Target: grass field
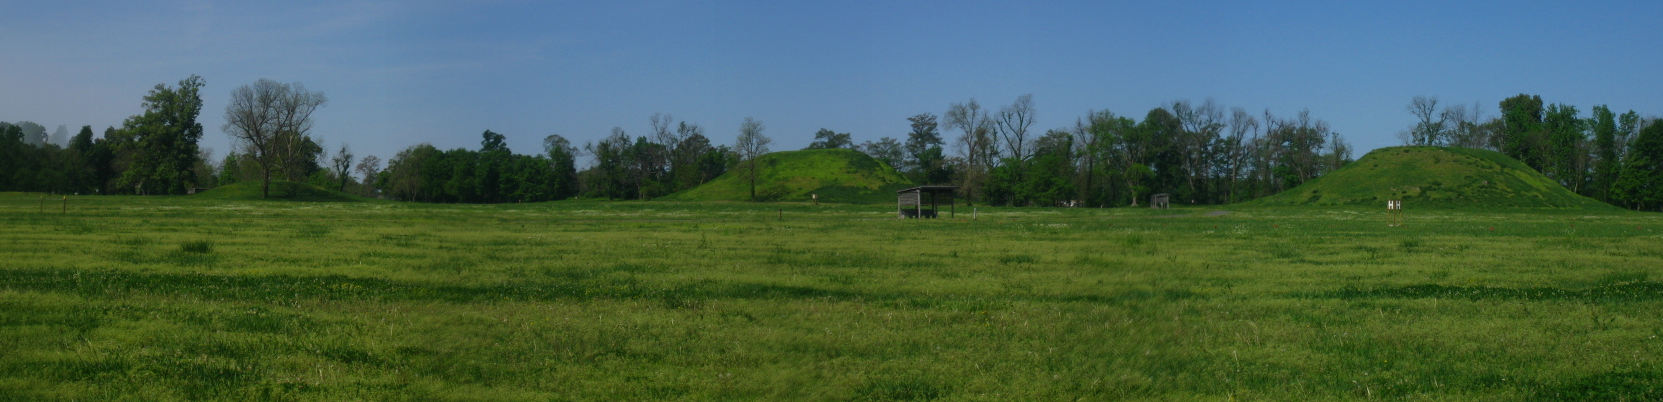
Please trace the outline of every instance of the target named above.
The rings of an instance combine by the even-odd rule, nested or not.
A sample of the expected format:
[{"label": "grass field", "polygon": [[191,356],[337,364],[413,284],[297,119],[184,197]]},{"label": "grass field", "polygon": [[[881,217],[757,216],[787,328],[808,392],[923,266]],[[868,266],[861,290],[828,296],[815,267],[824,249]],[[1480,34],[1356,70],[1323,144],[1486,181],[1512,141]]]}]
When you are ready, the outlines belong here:
[{"label": "grass field", "polygon": [[1663,221],[1663,216],[1606,210],[1409,210],[1405,227],[1390,228],[1376,209],[1259,207],[1200,209],[981,209],[973,222],[962,206],[956,219],[897,221],[890,206],[655,202],[434,205],[375,202],[271,202],[182,197],[83,197],[70,200],[67,215],[35,194],[0,195],[0,399],[931,399],[1325,399],[1408,398],[1561,399],[1663,399]]}]

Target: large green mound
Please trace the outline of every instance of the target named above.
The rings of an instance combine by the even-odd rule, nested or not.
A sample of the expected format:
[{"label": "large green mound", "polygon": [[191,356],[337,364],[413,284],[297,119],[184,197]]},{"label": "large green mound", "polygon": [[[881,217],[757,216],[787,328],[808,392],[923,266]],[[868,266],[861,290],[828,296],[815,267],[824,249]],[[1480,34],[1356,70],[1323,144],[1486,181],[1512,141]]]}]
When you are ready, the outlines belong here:
[{"label": "large green mound", "polygon": [[1585,208],[1612,208],[1606,204],[1574,193],[1515,159],[1494,151],[1463,148],[1422,147],[1391,147],[1374,150],[1354,163],[1290,190],[1256,201],[1268,205],[1378,205],[1384,208],[1385,200],[1402,200],[1407,208],[1430,206],[1440,207]]},{"label": "large green mound", "polygon": [[191,197],[207,199],[242,200],[268,200],[291,201],[324,202],[352,202],[365,200],[364,198],[318,187],[310,184],[282,181],[273,181],[270,185],[270,197],[262,197],[261,183],[257,181],[244,181],[211,189],[194,195]]},{"label": "large green mound", "polygon": [[[847,149],[818,149],[769,153],[758,158],[757,199],[765,201],[808,201],[813,193],[822,202],[847,203],[873,203],[894,202],[896,191],[913,185],[890,166],[863,153]],[[750,201],[750,187],[742,164],[713,180],[700,186],[664,197],[661,199],[685,201]]]}]

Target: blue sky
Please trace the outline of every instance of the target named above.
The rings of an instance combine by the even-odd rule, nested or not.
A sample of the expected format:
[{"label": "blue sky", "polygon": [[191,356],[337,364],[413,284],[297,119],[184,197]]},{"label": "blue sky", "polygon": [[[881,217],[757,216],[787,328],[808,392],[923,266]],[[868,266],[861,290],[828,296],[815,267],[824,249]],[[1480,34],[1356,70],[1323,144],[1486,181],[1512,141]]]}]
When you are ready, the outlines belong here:
[{"label": "blue sky", "polygon": [[852,133],[856,141],[905,136],[909,115],[944,112],[949,104],[973,98],[995,109],[1023,94],[1034,94],[1040,129],[1066,127],[1092,109],[1140,118],[1153,107],[1183,98],[1287,116],[1307,108],[1363,151],[1401,143],[1396,134],[1411,123],[1405,105],[1416,95],[1436,96],[1445,103],[1478,104],[1493,118],[1497,101],[1522,92],[1587,110],[1600,103],[1654,117],[1663,112],[1663,2],[996,2],[844,1],[819,3],[770,1],[530,2],[329,1],[325,2],[64,2],[9,3],[0,33],[0,121],[31,120],[47,127],[93,125],[98,133],[137,112],[147,89],[197,73],[206,78],[203,145],[222,157],[233,145],[220,126],[230,90],[262,78],[301,83],[331,99],[316,115],[315,133],[330,149],[344,142],[359,153],[386,157],[422,141],[444,148],[477,148],[483,129],[504,133],[515,153],[539,153],[542,137],[556,132],[579,144],[599,139],[615,126],[643,136],[655,111],[702,125],[715,143],[731,143],[744,117],[761,119],[776,151],[802,148],[820,127]]}]

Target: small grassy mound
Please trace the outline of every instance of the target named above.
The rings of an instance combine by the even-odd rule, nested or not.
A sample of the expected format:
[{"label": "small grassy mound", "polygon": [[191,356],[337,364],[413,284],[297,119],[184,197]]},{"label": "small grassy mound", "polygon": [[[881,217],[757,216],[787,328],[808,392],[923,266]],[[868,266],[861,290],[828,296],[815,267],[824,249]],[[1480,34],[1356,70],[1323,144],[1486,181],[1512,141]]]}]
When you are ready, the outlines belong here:
[{"label": "small grassy mound", "polygon": [[269,197],[262,197],[261,183],[257,181],[245,181],[211,189],[192,196],[196,198],[234,200],[270,200],[293,201],[322,202],[353,202],[366,200],[365,198],[318,187],[310,184],[282,181],[273,181],[270,185]]},{"label": "small grassy mound", "polygon": [[1379,205],[1383,207],[1387,200],[1403,200],[1406,207],[1515,208],[1614,208],[1606,204],[1574,193],[1515,159],[1494,151],[1463,148],[1422,147],[1391,147],[1374,150],[1354,163],[1293,189],[1253,202],[1264,205]]},{"label": "small grassy mound", "polygon": [[[757,199],[764,201],[810,201],[810,194],[817,194],[820,202],[847,203],[877,203],[894,202],[896,190],[914,186],[893,168],[860,152],[846,149],[818,149],[769,153],[757,160],[759,172],[756,185]],[[661,198],[667,200],[690,201],[750,201],[750,184],[745,175],[745,166],[741,164],[719,177],[703,185]]]}]

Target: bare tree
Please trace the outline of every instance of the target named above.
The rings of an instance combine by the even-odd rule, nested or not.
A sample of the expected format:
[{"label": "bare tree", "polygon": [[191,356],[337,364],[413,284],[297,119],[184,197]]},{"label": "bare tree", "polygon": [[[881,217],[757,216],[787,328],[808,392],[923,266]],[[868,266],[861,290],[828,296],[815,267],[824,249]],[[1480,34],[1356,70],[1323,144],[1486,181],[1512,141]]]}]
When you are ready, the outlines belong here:
[{"label": "bare tree", "polygon": [[1226,159],[1230,165],[1228,197],[1230,202],[1234,202],[1239,199],[1237,195],[1239,182],[1246,179],[1243,175],[1244,170],[1251,161],[1251,143],[1253,139],[1246,138],[1249,132],[1255,133],[1256,140],[1259,123],[1252,114],[1248,113],[1244,108],[1233,108],[1229,122],[1230,134],[1225,143],[1226,151]]},{"label": "bare tree", "polygon": [[1035,110],[1031,94],[1026,94],[1018,97],[1012,105],[1002,108],[998,114],[998,130],[1004,141],[1010,157],[1019,161],[1027,159],[1026,146],[1028,142],[1028,132],[1035,121]]},{"label": "bare tree", "polygon": [[1435,97],[1415,96],[1407,107],[1408,111],[1415,116],[1417,120],[1410,133],[1412,145],[1435,145],[1441,143],[1446,130],[1447,116],[1439,113],[1437,107],[1438,101]]},{"label": "bare tree", "polygon": [[347,145],[343,143],[331,160],[331,164],[340,183],[338,191],[344,192],[346,184],[351,179],[347,172],[351,168],[354,156]]},{"label": "bare tree", "polygon": [[746,117],[740,127],[740,133],[735,143],[735,148],[746,165],[745,174],[750,184],[750,197],[753,201],[757,199],[756,194],[756,184],[759,174],[757,163],[758,157],[768,152],[768,145],[772,140],[763,135],[764,126],[761,122],[751,117]]},{"label": "bare tree", "polygon": [[968,200],[973,202],[985,180],[985,175],[997,154],[995,126],[987,111],[983,109],[973,97],[965,103],[952,103],[944,116],[946,126],[950,129],[957,129],[962,133],[956,141],[961,159],[965,166],[960,169],[961,185]]},{"label": "bare tree", "polygon": [[1172,109],[1182,128],[1180,135],[1174,142],[1179,148],[1180,159],[1186,171],[1184,176],[1192,194],[1207,194],[1211,192],[1205,186],[1211,181],[1212,163],[1215,159],[1216,146],[1219,141],[1219,135],[1223,127],[1223,109],[1210,98],[1199,105],[1193,105],[1186,101],[1174,102]]},{"label": "bare tree", "polygon": [[376,155],[367,155],[360,160],[356,166],[355,171],[363,178],[361,182],[363,185],[365,195],[372,195],[372,189],[375,187],[376,177],[379,173],[381,166],[381,161]]},{"label": "bare tree", "polygon": [[667,152],[673,154],[676,146],[680,143],[683,138],[679,136],[680,131],[676,131],[673,125],[674,121],[671,115],[663,113],[655,113],[648,118],[652,131],[653,141],[664,146]]},{"label": "bare tree", "polygon": [[261,79],[233,90],[225,114],[226,122],[222,129],[248,148],[245,153],[254,159],[261,170],[263,197],[268,197],[271,177],[275,171],[283,171],[292,177],[301,158],[312,156],[308,146],[317,146],[308,137],[312,125],[311,114],[327,101],[321,92],[309,92],[299,83],[285,84],[267,79]]}]

